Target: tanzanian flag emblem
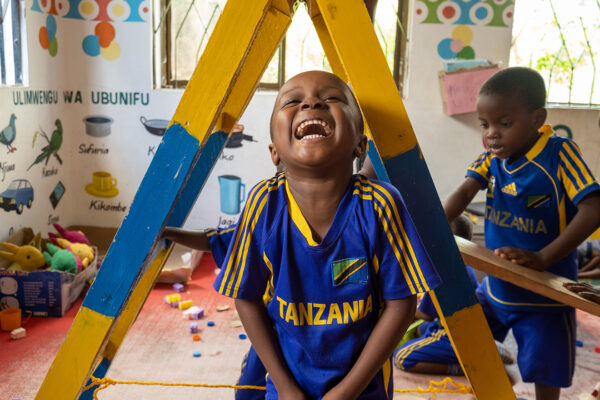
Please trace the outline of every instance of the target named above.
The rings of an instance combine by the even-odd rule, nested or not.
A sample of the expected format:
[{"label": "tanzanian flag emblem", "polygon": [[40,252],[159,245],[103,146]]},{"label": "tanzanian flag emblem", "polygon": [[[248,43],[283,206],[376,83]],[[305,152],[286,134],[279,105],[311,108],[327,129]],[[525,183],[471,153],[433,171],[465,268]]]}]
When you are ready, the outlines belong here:
[{"label": "tanzanian flag emblem", "polygon": [[528,195],[527,198],[527,208],[537,208],[542,206],[547,208],[550,204],[551,195],[550,194],[546,194],[544,195]]},{"label": "tanzanian flag emblem", "polygon": [[366,282],[368,279],[368,266],[365,258],[353,258],[336,261],[334,261],[332,265],[332,272],[334,287],[348,283],[353,283]]}]

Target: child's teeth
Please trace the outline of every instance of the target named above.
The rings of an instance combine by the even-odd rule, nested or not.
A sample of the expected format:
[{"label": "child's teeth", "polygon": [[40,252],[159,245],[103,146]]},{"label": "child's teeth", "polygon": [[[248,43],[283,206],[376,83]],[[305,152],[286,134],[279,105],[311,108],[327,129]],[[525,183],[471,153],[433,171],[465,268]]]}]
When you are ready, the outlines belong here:
[{"label": "child's teeth", "polygon": [[[325,121],[317,120],[308,120],[310,121],[305,121],[300,124],[297,129],[296,134],[300,134],[303,129],[307,126],[313,124],[318,124],[322,126],[326,129],[326,132],[328,130],[328,126],[326,122]],[[311,136],[321,136],[319,135],[308,135]]]},{"label": "child's teeth", "polygon": [[301,139],[304,140],[304,139],[319,138],[323,136],[316,134],[312,134],[310,135],[305,136]]}]

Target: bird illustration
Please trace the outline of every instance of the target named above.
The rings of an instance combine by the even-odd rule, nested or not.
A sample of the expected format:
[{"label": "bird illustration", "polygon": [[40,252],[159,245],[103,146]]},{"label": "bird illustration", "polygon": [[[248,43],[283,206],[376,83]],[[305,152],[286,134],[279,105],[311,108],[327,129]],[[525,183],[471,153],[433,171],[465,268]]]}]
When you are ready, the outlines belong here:
[{"label": "bird illustration", "polygon": [[14,122],[17,118],[14,113],[11,113],[9,125],[0,131],[0,143],[6,145],[8,149],[8,153],[11,153],[17,149],[11,145],[14,140],[16,136],[16,131],[15,122]]},{"label": "bird illustration", "polygon": [[[41,152],[34,161],[28,168],[28,170],[34,165],[40,163],[45,159],[45,165],[47,165],[49,159],[53,154],[61,165],[63,161],[57,153],[60,148],[62,144],[63,137],[62,126],[60,119],[56,119],[55,123],[56,129],[52,133],[50,139],[45,132],[40,128],[41,133],[42,137],[44,137],[48,143],[45,147],[43,147]],[[37,136],[39,132],[35,131],[34,137],[32,145],[34,145]]]}]

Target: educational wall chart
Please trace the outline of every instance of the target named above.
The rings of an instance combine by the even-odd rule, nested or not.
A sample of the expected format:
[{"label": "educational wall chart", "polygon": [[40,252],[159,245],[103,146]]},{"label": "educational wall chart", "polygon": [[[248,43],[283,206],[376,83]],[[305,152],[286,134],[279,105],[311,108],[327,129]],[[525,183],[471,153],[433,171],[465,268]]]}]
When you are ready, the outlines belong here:
[{"label": "educational wall chart", "polygon": [[[0,87],[0,195],[15,186],[7,196],[22,198],[18,206],[0,207],[0,241],[22,226],[44,233],[52,230],[52,223],[117,227],[127,214],[136,191],[161,141],[182,94],[181,90],[165,89],[155,90],[152,85],[150,2],[146,0],[27,0],[27,27],[30,87]],[[472,115],[466,114],[461,118],[445,116],[439,96],[438,74],[447,58],[474,57],[507,64],[514,0],[417,0],[414,4],[409,58],[406,106],[441,198],[454,189],[454,181],[447,175],[464,176],[465,167],[481,149],[479,128]],[[276,173],[268,152],[269,136],[269,117],[275,98],[275,92],[261,91],[254,96],[209,178],[185,226],[196,228],[221,227],[236,223],[250,191],[258,181]],[[571,119],[561,113],[561,118],[551,122],[568,126],[584,150],[587,135],[597,137],[597,132],[586,128],[586,118]],[[595,115],[593,126],[598,127]]]}]

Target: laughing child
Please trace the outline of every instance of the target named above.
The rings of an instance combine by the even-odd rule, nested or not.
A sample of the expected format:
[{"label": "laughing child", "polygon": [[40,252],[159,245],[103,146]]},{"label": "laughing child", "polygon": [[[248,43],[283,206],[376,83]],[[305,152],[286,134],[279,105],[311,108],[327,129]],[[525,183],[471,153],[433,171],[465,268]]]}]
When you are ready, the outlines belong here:
[{"label": "laughing child", "polygon": [[398,191],[391,185],[352,174],[353,159],[364,155],[366,143],[359,107],[349,87],[333,74],[320,71],[309,71],[295,76],[285,83],[278,94],[271,119],[271,144],[269,148],[274,165],[284,162],[286,171],[259,183],[251,192],[239,220],[227,256],[213,287],[222,294],[235,298],[238,312],[251,341],[267,370],[267,399],[373,399],[392,398],[393,390],[391,354],[415,314],[416,293],[432,290],[440,281],[423,247]]}]

